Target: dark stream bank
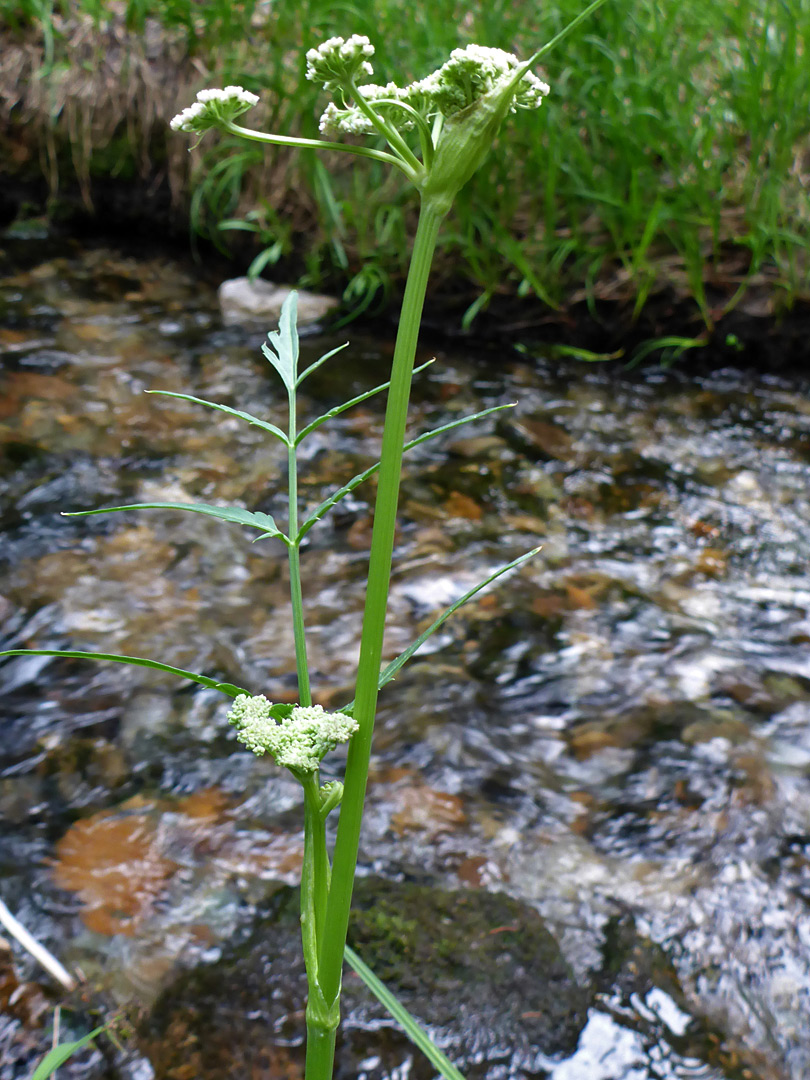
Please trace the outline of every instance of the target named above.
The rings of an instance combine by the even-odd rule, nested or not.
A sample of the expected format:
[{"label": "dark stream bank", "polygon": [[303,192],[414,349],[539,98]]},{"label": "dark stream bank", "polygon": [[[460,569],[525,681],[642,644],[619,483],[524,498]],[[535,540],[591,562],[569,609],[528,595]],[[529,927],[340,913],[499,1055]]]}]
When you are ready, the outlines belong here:
[{"label": "dark stream bank", "polygon": [[[542,554],[457,614],[383,694],[352,939],[471,1077],[567,1080],[799,1080],[810,1072],[810,584],[810,378],[720,368],[708,374],[612,368],[442,347],[414,387],[413,432],[510,400],[516,409],[420,447],[407,459],[387,650],[393,656],[484,573],[542,542]],[[250,426],[146,389],[193,393],[284,423],[281,397],[259,350],[263,335],[221,325],[214,293],[180,263],[8,237],[0,243],[0,647],[83,648],[140,655],[234,680],[277,699],[294,695],[295,665],[281,550],[216,521],[169,512],[65,520],[59,511],[150,500],[227,502],[284,515],[281,450]],[[25,657],[0,666],[0,897],[87,985],[66,1025],[82,1033],[95,1006],[124,1010],[130,1032],[124,1053],[107,1044],[59,1073],[72,1078],[298,1077],[303,1003],[294,896],[301,855],[300,797],[294,782],[238,749],[225,724],[226,699],[143,670]],[[369,536],[369,492],[362,488],[317,528],[303,557],[311,666],[320,702],[336,706],[351,697]],[[0,952],[0,1080],[26,1078],[47,1044],[46,978],[15,948],[14,974]],[[338,1076],[376,1078],[432,1075],[350,974]],[[375,398],[321,430],[305,447],[301,497],[312,505],[375,459],[383,404]],[[385,379],[392,345],[347,330],[354,344],[308,382],[305,407],[317,413]],[[313,359],[344,338],[308,336],[302,348]]]}]

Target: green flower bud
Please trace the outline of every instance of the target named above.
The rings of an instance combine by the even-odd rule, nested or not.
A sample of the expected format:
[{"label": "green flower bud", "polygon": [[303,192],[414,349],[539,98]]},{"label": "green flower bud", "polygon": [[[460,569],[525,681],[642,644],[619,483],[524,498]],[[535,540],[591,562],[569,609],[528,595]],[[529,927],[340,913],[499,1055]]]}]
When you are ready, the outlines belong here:
[{"label": "green flower bud", "polygon": [[344,789],[344,785],[338,781],[331,781],[321,786],[319,791],[320,801],[320,808],[322,816],[326,818],[331,811],[339,805],[342,799]]},{"label": "green flower bud", "polygon": [[[451,61],[427,80],[423,80],[422,91],[427,92],[423,84],[435,77],[437,84],[433,91],[434,100],[447,111],[432,165],[422,185],[422,198],[442,214],[448,212],[456,194],[478,169],[489,153],[504,119],[516,107],[538,107],[548,87],[532,75],[530,83],[525,82],[528,72],[522,72],[515,57],[503,53],[513,62],[501,65],[506,69],[496,78],[497,66],[478,64],[478,88],[492,86],[479,96],[468,89],[469,103],[461,106],[460,74],[465,72],[469,75],[469,64]],[[439,78],[450,64],[451,78],[444,87]],[[481,50],[487,53],[500,53],[500,50]],[[475,81],[468,77],[467,85]]]}]

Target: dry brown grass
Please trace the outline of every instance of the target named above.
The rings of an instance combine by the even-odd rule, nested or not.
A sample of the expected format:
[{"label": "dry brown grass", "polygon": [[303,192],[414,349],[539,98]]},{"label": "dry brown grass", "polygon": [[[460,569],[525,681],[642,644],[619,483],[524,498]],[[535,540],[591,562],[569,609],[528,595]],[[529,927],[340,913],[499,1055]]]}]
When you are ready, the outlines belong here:
[{"label": "dry brown grass", "polygon": [[[128,29],[121,14],[100,27],[85,15],[67,21],[55,16],[54,23],[59,39],[59,62],[48,66],[41,31],[34,27],[21,36],[0,29],[0,137],[5,144],[7,166],[0,165],[0,172],[38,169],[46,178],[52,196],[65,184],[77,183],[87,210],[93,210],[92,181],[94,157],[103,156],[106,175],[135,171],[150,186],[168,184],[174,206],[187,212],[191,191],[213,142],[209,136],[204,149],[189,151],[189,141],[168,129],[169,119],[192,101],[197,90],[216,82],[219,73],[198,56],[190,56],[184,31],[167,30],[154,20],[147,20],[144,34]],[[284,200],[299,228],[312,227],[313,209],[290,163],[269,153],[263,166],[250,172],[237,213],[251,208],[260,193]],[[263,109],[261,105],[251,117],[261,126]]]}]

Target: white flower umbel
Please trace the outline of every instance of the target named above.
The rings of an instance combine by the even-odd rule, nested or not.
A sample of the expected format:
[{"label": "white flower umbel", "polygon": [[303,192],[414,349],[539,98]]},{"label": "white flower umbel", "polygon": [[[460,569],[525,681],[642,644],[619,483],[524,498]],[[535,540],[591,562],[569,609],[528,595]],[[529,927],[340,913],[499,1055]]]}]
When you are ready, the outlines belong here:
[{"label": "white flower umbel", "polygon": [[[466,47],[453,50],[449,60],[436,71],[408,88],[411,96],[423,95],[443,116],[450,116],[467,108],[509,79],[520,65],[519,58],[501,49],[472,44]],[[517,107],[531,108],[538,107],[551,88],[531,72],[526,71],[518,83],[511,107],[512,112]]]},{"label": "white flower umbel", "polygon": [[422,187],[423,200],[432,204],[436,210],[447,213],[458,191],[478,169],[489,154],[505,117],[519,107],[537,108],[550,88],[529,71],[529,63],[522,63],[510,53],[481,46],[469,46],[464,49],[454,50],[446,64],[420,83],[418,89],[442,116],[441,129],[432,163]]},{"label": "white flower umbel", "polygon": [[258,756],[269,753],[279,766],[287,767],[297,774],[315,772],[325,754],[350,738],[359,727],[353,718],[341,712],[328,713],[320,706],[297,706],[274,705],[263,695],[254,696],[240,695],[235,699],[227,719],[236,730],[238,739]]},{"label": "white flower umbel", "polygon": [[[401,88],[391,81],[386,85],[349,83],[346,69],[339,75],[337,57],[349,45],[336,38],[308,54],[310,61],[309,78],[321,78],[329,88],[342,90],[341,100],[328,104],[320,119],[320,132],[330,136],[342,134],[357,136],[381,133],[387,137],[391,147],[407,160],[412,156],[400,133],[419,126],[424,168],[430,173],[435,152],[439,152],[445,137],[441,132],[441,123],[451,122],[447,132],[455,145],[442,163],[442,172],[454,172],[452,158],[457,162],[459,176],[470,175],[465,160],[474,161],[479,157],[478,149],[488,146],[504,115],[520,108],[538,108],[550,91],[548,85],[531,72],[516,56],[503,50],[474,44],[454,50],[446,63],[426,77]],[[355,37],[351,63],[361,63],[365,40]],[[469,136],[475,128],[483,127],[490,129],[471,140],[481,145],[472,151]],[[457,122],[464,133],[460,141],[451,130]],[[437,116],[440,121],[438,128],[433,124]],[[487,116],[493,118],[493,124],[487,123]],[[419,175],[418,162],[415,171]]]},{"label": "white flower umbel", "polygon": [[318,47],[310,49],[306,54],[306,78],[312,81],[320,82],[325,90],[330,91],[347,87],[362,78],[373,75],[373,69],[368,60],[375,52],[367,36],[354,34],[347,39],[340,37],[329,38]]},{"label": "white flower umbel", "polygon": [[224,122],[230,122],[259,102],[258,96],[239,86],[232,85],[221,89],[206,89],[198,92],[196,101],[173,118],[170,122],[170,126],[173,130],[196,133],[201,133],[211,128],[218,127]]}]

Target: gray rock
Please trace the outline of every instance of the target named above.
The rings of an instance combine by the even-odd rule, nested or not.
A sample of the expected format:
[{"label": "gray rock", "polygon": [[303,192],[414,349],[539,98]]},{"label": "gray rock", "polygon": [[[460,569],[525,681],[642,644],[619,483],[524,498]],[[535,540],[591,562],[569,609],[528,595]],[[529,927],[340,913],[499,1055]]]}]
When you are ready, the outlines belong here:
[{"label": "gray rock", "polygon": [[[224,281],[219,287],[218,296],[223,319],[226,325],[262,325],[271,330],[279,318],[282,305],[293,290],[288,286],[279,286],[260,279],[251,282],[246,276]],[[298,290],[298,326],[318,322],[338,306],[338,300],[333,297]]]}]

